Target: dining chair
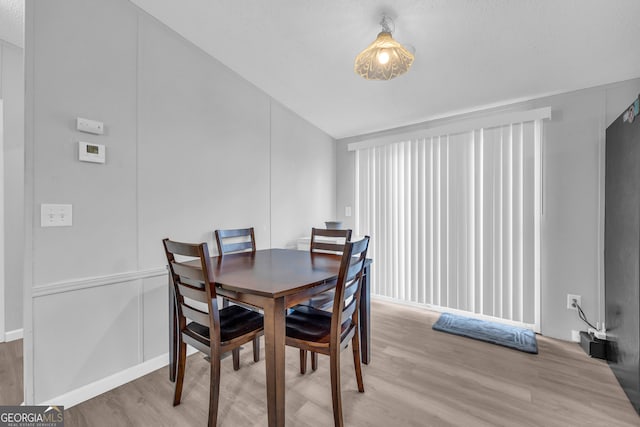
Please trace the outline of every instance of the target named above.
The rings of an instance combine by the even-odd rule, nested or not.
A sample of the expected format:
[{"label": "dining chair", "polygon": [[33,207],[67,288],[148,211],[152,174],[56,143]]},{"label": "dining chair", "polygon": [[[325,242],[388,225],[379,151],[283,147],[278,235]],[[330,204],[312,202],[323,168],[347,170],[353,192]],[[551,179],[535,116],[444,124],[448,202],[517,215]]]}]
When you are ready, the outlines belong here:
[{"label": "dining chair", "polygon": [[351,229],[332,229],[312,228],[310,247],[311,252],[343,253],[345,243],[351,239],[352,231]]},{"label": "dining chair", "polygon": [[[244,252],[255,252],[256,250],[254,228],[250,227],[251,228],[235,229],[226,229],[222,230],[218,229],[214,231],[219,255],[223,255]],[[260,349],[260,345],[259,338],[256,338],[253,343],[254,353],[254,359],[256,362],[259,360],[255,354],[259,355]],[[229,299],[222,297],[222,304],[223,308],[229,307]],[[250,309],[251,307],[240,304],[236,304]]]},{"label": "dining chair", "polygon": [[[214,231],[219,255],[243,252],[255,252],[256,250],[254,228],[250,227],[251,228],[237,229],[228,229],[222,230],[218,229]],[[229,302],[227,298],[222,298],[223,307],[225,308],[229,306]]]},{"label": "dining chair", "polygon": [[[310,252],[324,253],[343,254],[345,244],[351,239],[352,229],[326,229],[312,228],[310,247]],[[334,290],[332,289],[314,296],[300,305],[309,306],[318,309],[330,311],[334,300]],[[305,375],[307,363],[307,351],[300,349],[300,373]],[[311,366],[313,371],[317,371],[317,365],[318,359],[316,353],[311,352]]]},{"label": "dining chair", "polygon": [[[162,239],[175,292],[178,323],[178,353],[177,370],[173,406],[180,404],[183,387],[186,361],[186,344],[191,345],[208,356],[210,364],[210,397],[208,426],[216,426],[220,386],[220,374],[221,354],[232,351],[234,371],[239,369],[239,351],[241,345],[259,338],[263,333],[263,316],[259,313],[236,305],[218,310],[215,285],[207,243],[189,244]],[[183,258],[197,261],[188,264]],[[254,346],[254,360],[257,360]],[[180,257],[181,261],[177,261],[176,256]]]},{"label": "dining chair", "polygon": [[237,229],[215,230],[214,234],[215,234],[219,255],[241,252],[255,252],[256,250],[254,228],[250,227],[251,228]]},{"label": "dining chair", "polygon": [[362,376],[358,321],[359,317],[359,303],[367,251],[369,243],[369,236],[365,236],[362,240],[346,243],[344,249],[334,295],[333,307],[331,312],[317,309],[307,306],[296,306],[292,312],[286,316],[286,345],[329,356],[334,422],[335,426],[343,426],[342,406],[340,380],[340,353],[351,341],[356,378],[359,392],[364,392]]}]

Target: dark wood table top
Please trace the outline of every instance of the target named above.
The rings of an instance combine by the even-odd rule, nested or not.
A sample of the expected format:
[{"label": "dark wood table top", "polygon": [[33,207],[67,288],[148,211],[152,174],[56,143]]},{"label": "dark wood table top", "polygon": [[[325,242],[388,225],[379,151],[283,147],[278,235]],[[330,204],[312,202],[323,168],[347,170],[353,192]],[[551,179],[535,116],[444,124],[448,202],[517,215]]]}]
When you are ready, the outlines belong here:
[{"label": "dark wood table top", "polygon": [[224,255],[212,258],[212,266],[216,284],[226,290],[264,296],[274,298],[295,294],[299,291],[319,285],[337,277],[342,256],[305,251],[285,249],[267,249],[257,251]]}]

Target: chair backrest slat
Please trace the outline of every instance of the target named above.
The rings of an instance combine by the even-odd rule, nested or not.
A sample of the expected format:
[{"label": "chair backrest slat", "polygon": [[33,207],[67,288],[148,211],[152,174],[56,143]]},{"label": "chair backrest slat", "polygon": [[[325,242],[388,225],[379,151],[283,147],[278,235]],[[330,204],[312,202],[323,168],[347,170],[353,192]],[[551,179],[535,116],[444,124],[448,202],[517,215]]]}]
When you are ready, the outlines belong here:
[{"label": "chair backrest slat", "polygon": [[176,254],[188,257],[196,258],[199,257],[199,249],[198,245],[189,244],[180,242],[172,241],[165,239],[165,246],[167,251],[172,254]]},{"label": "chair backrest slat", "polygon": [[223,250],[223,254],[233,253],[245,251],[249,250],[253,250],[253,246],[252,242],[242,242],[223,244],[222,246]]},{"label": "chair backrest slat", "polygon": [[358,320],[357,321],[361,287],[369,241],[369,236],[365,236],[362,240],[355,242],[347,242],[344,247],[339,274],[335,290],[331,329],[331,339],[334,345],[338,345],[342,334],[342,326],[350,321],[352,326],[357,330]]},{"label": "chair backrest slat", "polygon": [[200,288],[187,284],[180,282],[178,285],[180,293],[183,297],[203,303],[207,304],[207,296],[205,288]]},{"label": "chair backrest slat", "polygon": [[356,298],[353,298],[345,307],[342,312],[342,323],[344,323],[347,319],[351,318],[355,311],[357,307],[356,306]]},{"label": "chair backrest slat", "polygon": [[216,230],[214,232],[218,249],[218,254],[223,255],[233,253],[249,251],[254,252],[256,251],[254,228],[250,227],[251,228],[238,229]]},{"label": "chair backrest slat", "polygon": [[194,266],[188,265],[174,261],[172,264],[174,274],[180,277],[181,282],[190,283],[204,283],[205,279],[202,269]]},{"label": "chair backrest slat", "polygon": [[314,242],[313,251],[315,252],[326,251],[337,252],[341,252],[344,248],[344,243],[341,244],[337,243],[328,243],[319,241],[315,241],[317,242]]},{"label": "chair backrest slat", "polygon": [[199,310],[186,304],[182,304],[182,311],[184,316],[189,319],[205,327],[209,328],[209,313],[205,312]]},{"label": "chair backrest slat", "polygon": [[219,234],[222,238],[226,238],[241,237],[247,236],[251,234],[252,227],[248,227],[250,228],[235,229],[231,229],[217,230]]},{"label": "chair backrest slat", "polygon": [[357,292],[359,283],[356,279],[349,284],[345,286],[344,297],[345,302],[347,300],[351,297]]},{"label": "chair backrest slat", "polygon": [[358,261],[352,263],[349,267],[347,272],[346,279],[348,281],[352,281],[359,273],[362,268],[363,264],[365,260],[363,259],[356,260]]},{"label": "chair backrest slat", "polygon": [[[312,228],[310,247],[310,252],[317,252],[342,253],[345,245],[351,238],[352,230],[348,229],[326,229]],[[340,239],[337,242],[336,239]]]},{"label": "chair backrest slat", "polygon": [[366,253],[368,249],[370,237],[368,236],[364,236],[366,237],[362,239],[354,242],[350,242],[352,243],[352,250],[353,256],[357,256],[359,260],[360,259],[364,260],[366,257]]},{"label": "chair backrest slat", "polygon": [[180,283],[191,286],[191,287],[198,288],[204,291],[206,291],[204,286],[204,282],[203,280],[191,279],[184,276],[183,275],[180,279]]}]

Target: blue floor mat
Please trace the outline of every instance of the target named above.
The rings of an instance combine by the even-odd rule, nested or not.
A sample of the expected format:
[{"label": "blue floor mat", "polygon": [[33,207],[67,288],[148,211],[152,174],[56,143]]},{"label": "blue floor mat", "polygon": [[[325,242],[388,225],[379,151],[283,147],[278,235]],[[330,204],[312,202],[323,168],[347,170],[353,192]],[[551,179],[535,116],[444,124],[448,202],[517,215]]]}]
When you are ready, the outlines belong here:
[{"label": "blue floor mat", "polygon": [[538,354],[537,340],[534,332],[528,329],[511,326],[493,322],[446,313],[442,313],[439,319],[432,327],[435,330],[471,338],[511,348],[525,352],[534,354]]}]

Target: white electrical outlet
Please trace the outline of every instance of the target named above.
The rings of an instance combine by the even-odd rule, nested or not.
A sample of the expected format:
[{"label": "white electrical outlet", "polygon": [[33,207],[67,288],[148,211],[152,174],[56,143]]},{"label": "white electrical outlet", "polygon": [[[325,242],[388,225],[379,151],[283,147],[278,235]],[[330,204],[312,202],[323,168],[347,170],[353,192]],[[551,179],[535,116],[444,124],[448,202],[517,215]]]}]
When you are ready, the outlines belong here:
[{"label": "white electrical outlet", "polygon": [[567,297],[567,309],[576,310],[578,310],[577,309],[576,305],[575,307],[573,301],[576,300],[578,305],[582,306],[581,300],[581,296],[579,295],[568,294]]}]

